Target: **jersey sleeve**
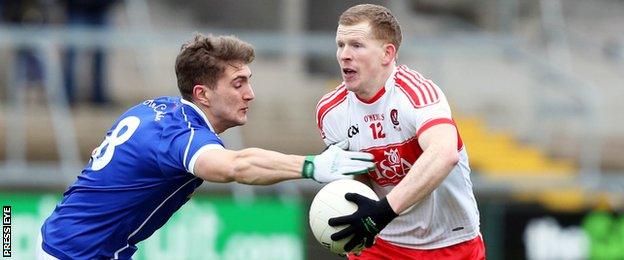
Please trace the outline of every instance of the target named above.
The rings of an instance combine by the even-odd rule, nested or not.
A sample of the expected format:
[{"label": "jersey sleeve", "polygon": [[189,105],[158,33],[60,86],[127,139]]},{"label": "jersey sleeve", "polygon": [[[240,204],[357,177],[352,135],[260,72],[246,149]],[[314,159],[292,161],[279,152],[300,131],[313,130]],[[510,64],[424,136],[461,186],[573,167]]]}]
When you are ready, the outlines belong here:
[{"label": "jersey sleeve", "polygon": [[160,149],[160,157],[158,162],[161,168],[167,175],[176,172],[187,172],[193,174],[194,166],[199,155],[204,151],[210,149],[224,149],[224,146],[221,140],[212,132],[205,128],[191,128],[181,129],[170,136],[165,138],[161,144]]},{"label": "jersey sleeve", "polygon": [[319,125],[319,131],[321,132],[321,136],[324,143],[328,146],[335,143],[340,142],[342,138],[339,137],[339,132],[337,131],[337,127],[335,123],[334,123],[326,117],[324,121],[321,128]]},{"label": "jersey sleeve", "polygon": [[395,75],[395,82],[398,89],[404,93],[404,97],[408,101],[403,104],[409,104],[407,109],[414,109],[415,113],[410,113],[413,125],[416,130],[417,136],[431,127],[438,124],[445,123],[454,124],[452,120],[450,107],[444,94],[440,88],[431,80],[426,78],[416,71],[408,68],[406,65],[399,66]]},{"label": "jersey sleeve", "polygon": [[316,117],[317,127],[323,140],[326,145],[330,145],[346,139],[346,136],[341,136],[340,123],[337,115],[342,114],[340,111],[345,107],[340,105],[346,100],[347,94],[347,89],[342,85],[323,97],[318,103],[316,109]]},{"label": "jersey sleeve", "polygon": [[431,127],[436,125],[445,123],[449,124],[453,124],[451,112],[450,107],[446,99],[440,90],[440,95],[443,97],[436,103],[425,107],[417,108],[416,107],[417,113],[414,113],[414,118],[415,126],[417,130],[417,136],[419,136],[425,131]]},{"label": "jersey sleeve", "polygon": [[451,110],[447,100],[444,94],[438,86],[434,84],[430,85],[436,92],[438,96],[438,99],[431,103],[426,105],[417,107],[413,106],[410,108],[416,111],[410,114],[412,118],[412,122],[416,130],[417,136],[421,135],[425,131],[431,127],[440,124],[454,124],[452,117]]}]

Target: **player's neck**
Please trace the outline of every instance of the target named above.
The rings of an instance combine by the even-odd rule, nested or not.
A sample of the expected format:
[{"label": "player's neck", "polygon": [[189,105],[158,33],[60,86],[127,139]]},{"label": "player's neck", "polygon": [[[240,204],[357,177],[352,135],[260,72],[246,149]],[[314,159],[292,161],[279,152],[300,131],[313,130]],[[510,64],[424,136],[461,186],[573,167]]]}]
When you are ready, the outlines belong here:
[{"label": "player's neck", "polygon": [[219,123],[220,121],[215,117],[212,114],[208,113],[207,109],[202,108],[202,110],[206,115],[209,122],[213,129],[212,130],[217,134],[219,134],[225,131],[228,127],[223,126]]},{"label": "player's neck", "polygon": [[384,87],[386,82],[391,75],[394,70],[395,66],[396,65],[392,64],[384,68],[383,73],[379,73],[377,77],[372,80],[371,84],[362,91],[360,93],[356,93],[357,97],[363,100],[369,100],[373,98],[380,90],[380,89]]},{"label": "player's neck", "polygon": [[218,122],[220,122],[210,111],[207,107],[199,102],[196,102],[194,99],[192,102],[195,106],[201,110],[213,131],[217,134],[219,134],[225,131],[228,127],[223,126]]}]

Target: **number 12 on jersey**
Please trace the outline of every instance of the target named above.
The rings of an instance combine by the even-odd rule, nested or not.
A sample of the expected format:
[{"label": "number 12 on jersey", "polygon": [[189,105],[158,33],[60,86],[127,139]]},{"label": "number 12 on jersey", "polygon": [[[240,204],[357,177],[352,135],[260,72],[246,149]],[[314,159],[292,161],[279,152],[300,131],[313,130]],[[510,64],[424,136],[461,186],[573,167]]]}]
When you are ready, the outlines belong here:
[{"label": "number 12 on jersey", "polygon": [[370,129],[371,127],[373,139],[378,139],[387,137],[383,131],[383,126],[380,121],[375,123],[371,123],[369,126]]}]

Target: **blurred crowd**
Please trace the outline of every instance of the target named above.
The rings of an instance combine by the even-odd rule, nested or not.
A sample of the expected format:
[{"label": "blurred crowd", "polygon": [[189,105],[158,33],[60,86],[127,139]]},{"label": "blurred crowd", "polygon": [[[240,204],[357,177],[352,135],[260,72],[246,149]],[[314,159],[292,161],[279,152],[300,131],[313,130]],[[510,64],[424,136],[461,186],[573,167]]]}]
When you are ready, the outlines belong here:
[{"label": "blurred crowd", "polygon": [[[107,18],[109,11],[118,1],[114,0],[22,0],[18,1],[8,0],[0,0],[0,22],[5,25],[14,26],[36,27],[47,25],[63,25],[68,28],[81,27],[100,29],[107,25]],[[90,88],[88,101],[94,104],[106,104],[111,102],[106,90],[106,50],[100,47],[85,50],[78,49],[74,46],[67,46],[62,53],[63,60],[62,65],[64,88],[68,104],[74,104],[79,101],[78,96],[79,92]],[[27,88],[40,88],[44,86],[43,82],[46,72],[40,57],[40,52],[34,46],[21,46],[15,49],[14,59],[15,65],[14,70],[19,86]],[[88,56],[90,71],[89,75],[90,87],[83,90],[77,88],[77,68],[82,65],[79,58],[82,54]]]}]

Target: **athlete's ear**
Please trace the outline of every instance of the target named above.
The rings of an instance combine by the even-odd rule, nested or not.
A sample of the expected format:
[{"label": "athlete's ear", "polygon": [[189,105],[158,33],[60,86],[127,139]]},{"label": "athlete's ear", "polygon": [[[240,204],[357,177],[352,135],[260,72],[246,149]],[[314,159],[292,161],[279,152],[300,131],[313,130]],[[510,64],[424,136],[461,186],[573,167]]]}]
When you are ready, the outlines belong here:
[{"label": "athlete's ear", "polygon": [[382,59],[382,65],[386,66],[394,62],[396,58],[397,52],[397,50],[394,44],[391,43],[387,43],[383,45],[384,53]]},{"label": "athlete's ear", "polygon": [[192,93],[193,97],[197,102],[206,106],[210,106],[210,102],[212,93],[208,87],[204,85],[195,85],[193,88]]}]

